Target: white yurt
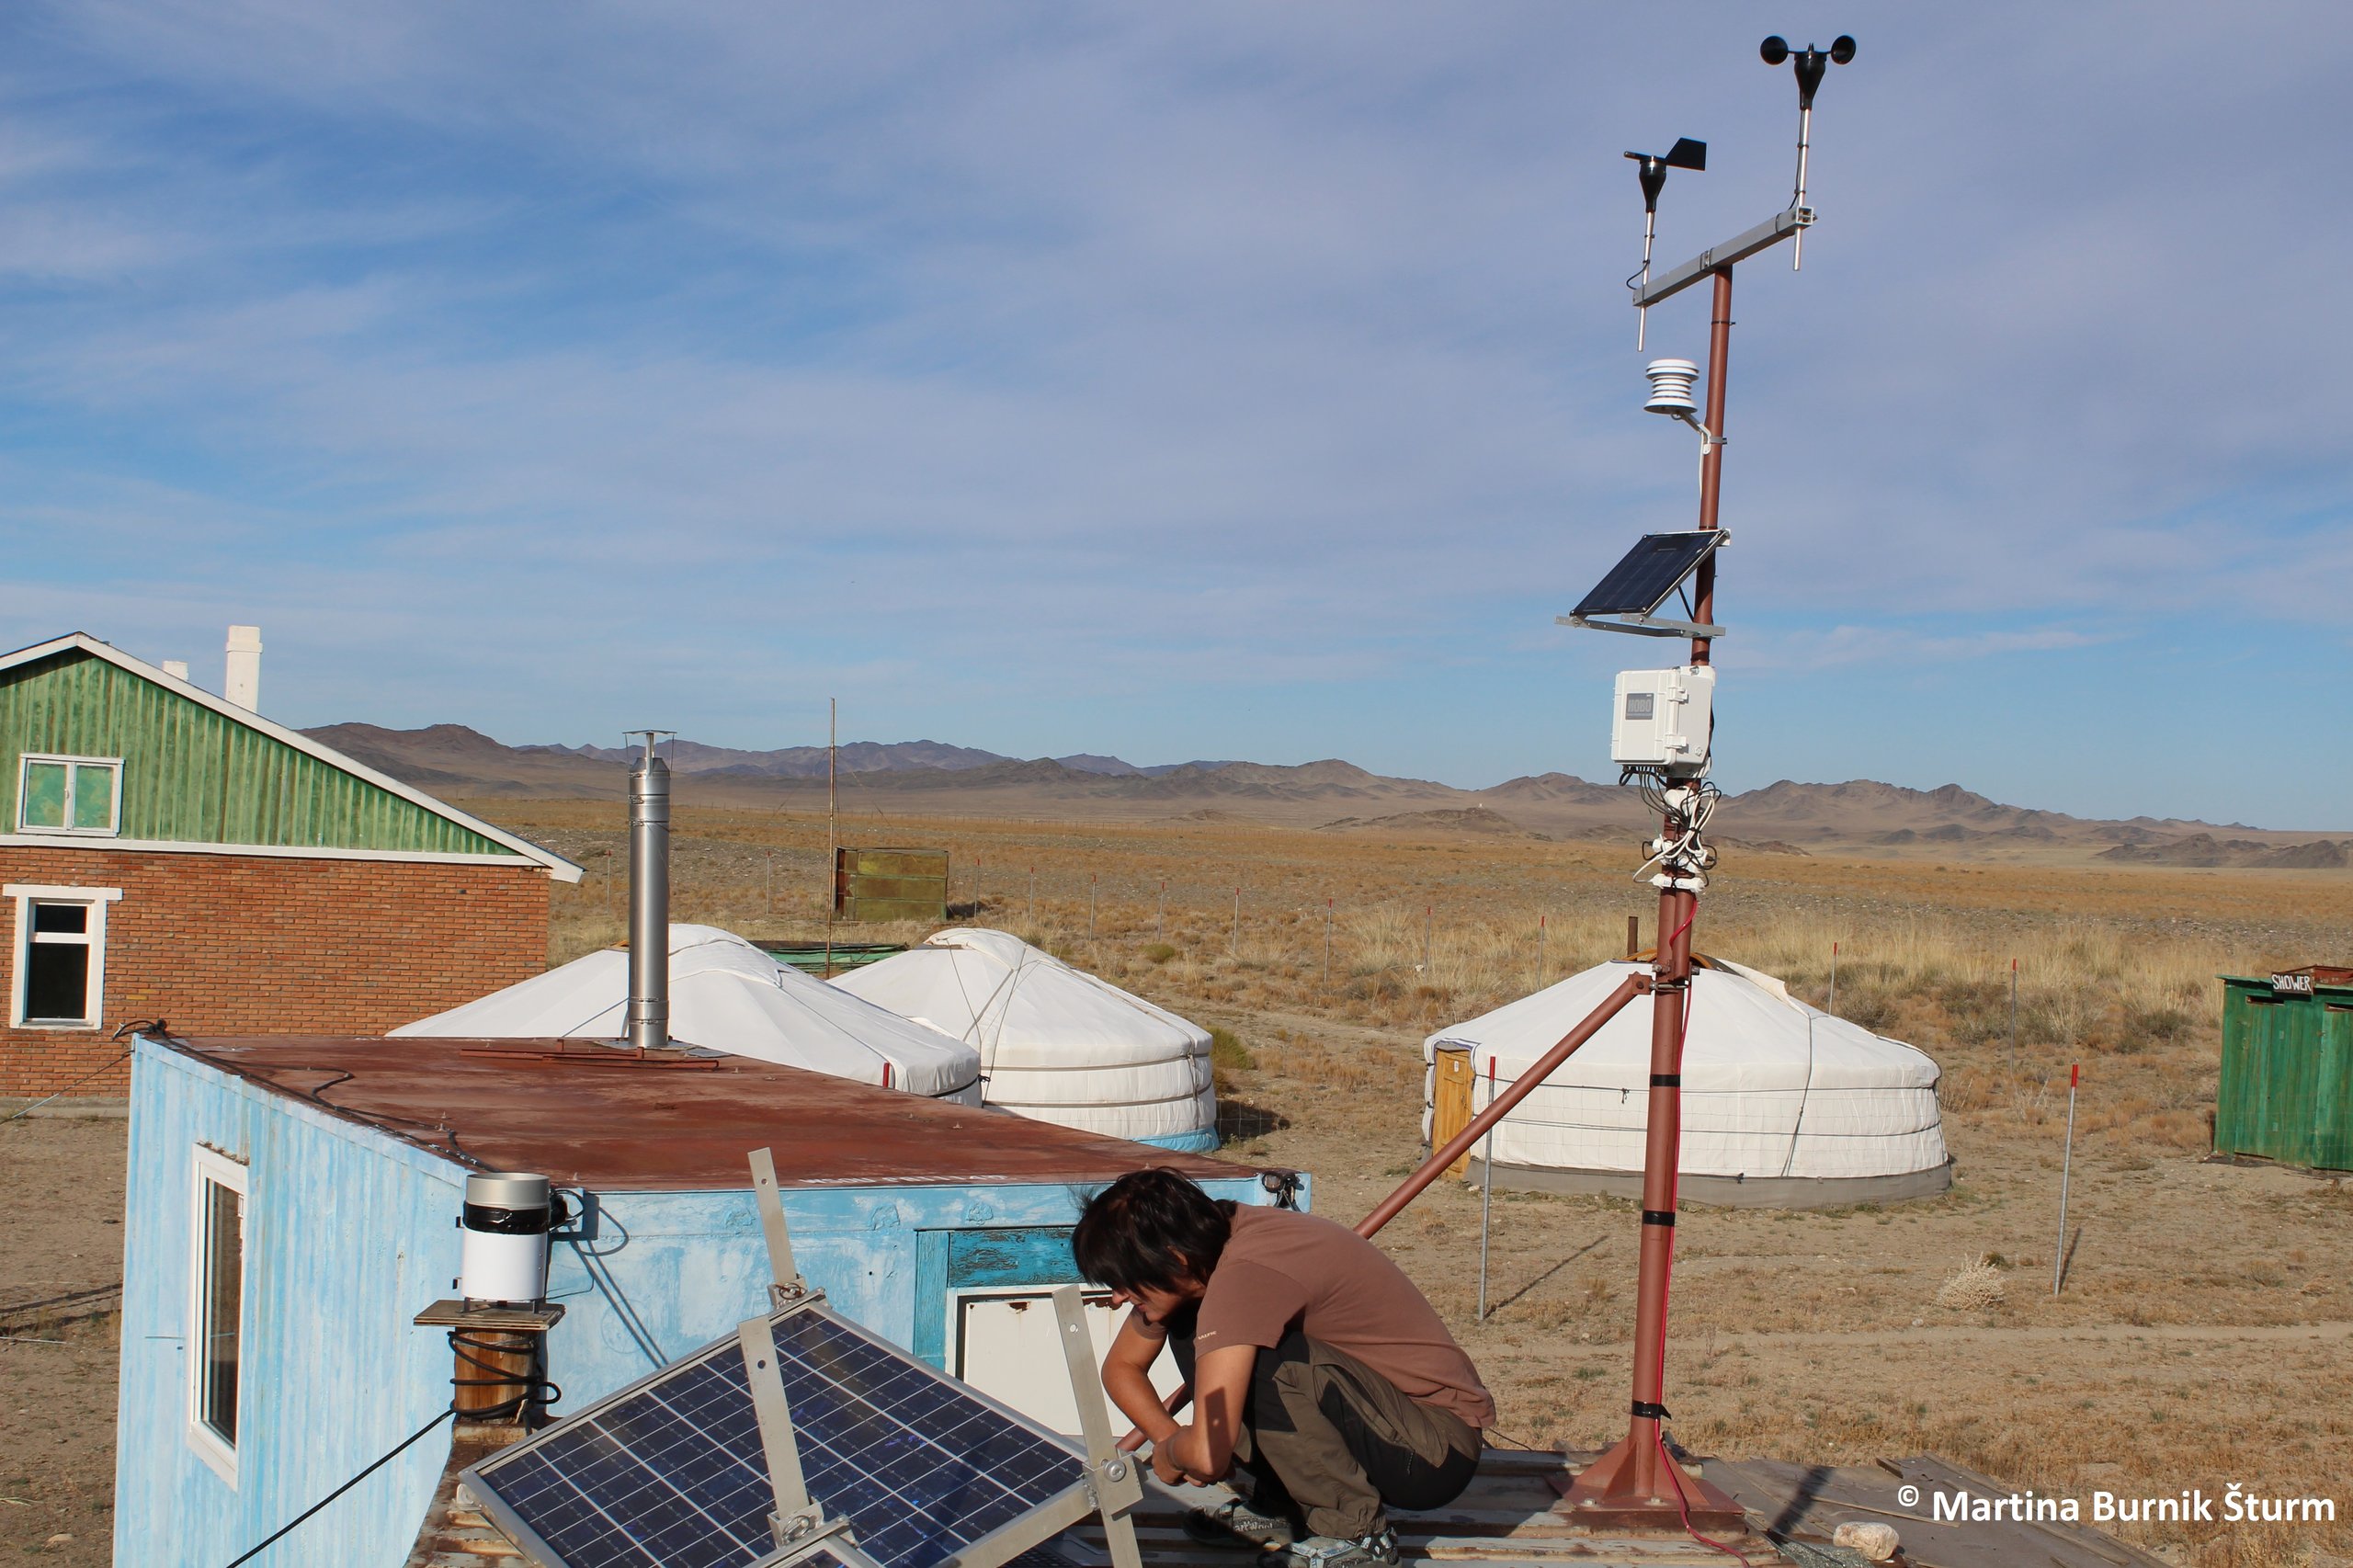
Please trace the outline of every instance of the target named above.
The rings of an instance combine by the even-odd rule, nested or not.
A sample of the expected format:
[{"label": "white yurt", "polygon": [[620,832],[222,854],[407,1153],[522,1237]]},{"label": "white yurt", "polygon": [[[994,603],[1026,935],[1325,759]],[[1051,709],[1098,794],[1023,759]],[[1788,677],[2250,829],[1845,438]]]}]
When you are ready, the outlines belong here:
[{"label": "white yurt", "polygon": [[[966,1104],[980,1104],[978,1053],[969,1045],[850,995],[779,962],[737,935],[704,925],[670,925],[669,1033],[675,1041]],[[614,948],[591,954],[450,1010],[392,1030],[394,1037],[616,1039],[623,1035],[629,990],[628,952]]]},{"label": "white yurt", "polygon": [[904,1017],[959,1037],[979,1051],[984,1103],[1027,1117],[1178,1151],[1200,1152],[1218,1146],[1211,1038],[1204,1029],[1003,932],[975,928],[939,931],[915,949],[835,977],[829,983]]},{"label": "white yurt", "polygon": [[[1720,960],[1708,960],[1693,973],[1682,1067],[1681,1198],[1727,1206],[1802,1208],[1913,1199],[1945,1191],[1952,1178],[1937,1096],[1940,1070],[1926,1053],[1796,1001],[1777,979]],[[1646,1135],[1652,1012],[1649,998],[1638,996],[1507,1114],[1493,1134],[1496,1185],[1507,1188],[1640,1195]],[[1484,1015],[1427,1037],[1426,1064],[1445,1046],[1469,1050],[1475,1108],[1490,1103],[1490,1062],[1503,1091],[1643,965],[1613,960]],[[1471,1176],[1483,1180],[1484,1146],[1474,1150]]]}]

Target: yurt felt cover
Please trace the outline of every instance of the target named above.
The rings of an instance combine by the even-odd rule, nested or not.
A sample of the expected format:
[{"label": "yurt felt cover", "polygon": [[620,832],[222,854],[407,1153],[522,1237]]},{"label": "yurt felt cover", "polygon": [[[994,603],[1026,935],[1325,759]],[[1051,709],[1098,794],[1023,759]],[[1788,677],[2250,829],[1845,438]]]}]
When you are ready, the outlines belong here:
[{"label": "yurt felt cover", "polygon": [[[1747,1180],[1847,1182],[1938,1171],[1949,1165],[1937,1097],[1939,1069],[1927,1054],[1788,997],[1776,983],[1734,969],[1694,971],[1682,1065],[1681,1171],[1685,1176]],[[1637,997],[1515,1108],[1495,1130],[1493,1158],[1500,1167],[1639,1174],[1644,1162],[1653,1008]],[[1474,1106],[1489,1103],[1489,1059],[1504,1089],[1642,966],[1619,961],[1597,966],[1474,1019],[1434,1032],[1423,1043],[1426,1063],[1441,1045],[1469,1048],[1475,1077]]]},{"label": "yurt felt cover", "polygon": [[[825,984],[774,960],[742,937],[713,926],[672,925],[669,1035],[676,1041],[876,1085],[891,1087],[968,1104],[980,1104],[979,1054],[972,1046]],[[396,1037],[531,1038],[618,1038],[625,1031],[628,991],[628,953],[607,949],[452,1009],[392,1030]]]},{"label": "yurt felt cover", "polygon": [[1210,1037],[1203,1028],[1002,931],[952,927],[908,951],[834,978],[832,985],[964,1040],[979,1050],[985,1103],[1056,1124],[1181,1149],[1214,1148],[1216,1114]]}]

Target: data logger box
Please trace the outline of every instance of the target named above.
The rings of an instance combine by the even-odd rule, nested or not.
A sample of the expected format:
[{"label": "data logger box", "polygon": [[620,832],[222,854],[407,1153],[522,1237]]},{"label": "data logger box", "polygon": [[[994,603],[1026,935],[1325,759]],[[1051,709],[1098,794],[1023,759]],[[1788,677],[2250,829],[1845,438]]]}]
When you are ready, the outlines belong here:
[{"label": "data logger box", "polygon": [[1672,776],[1691,777],[1705,771],[1709,759],[1715,671],[1706,665],[1624,671],[1616,677],[1611,744],[1612,760],[1621,767],[1662,770]]}]

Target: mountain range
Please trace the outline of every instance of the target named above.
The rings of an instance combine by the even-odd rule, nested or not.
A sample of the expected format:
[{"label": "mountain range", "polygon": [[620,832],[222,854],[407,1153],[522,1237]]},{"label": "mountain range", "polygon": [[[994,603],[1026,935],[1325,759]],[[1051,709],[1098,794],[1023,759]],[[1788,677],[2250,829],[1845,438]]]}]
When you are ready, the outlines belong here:
[{"label": "mountain range", "polygon": [[[1206,760],[1143,767],[1097,754],[1024,760],[972,747],[917,741],[850,743],[838,747],[837,795],[845,813],[1256,824],[1417,837],[1623,838],[1651,830],[1635,792],[1557,772],[1517,778],[1481,790],[1376,774],[1336,758],[1294,766]],[[2125,865],[2333,869],[2353,866],[2353,837],[2145,817],[2108,822],[2000,803],[1952,783],[1925,791],[1866,779],[1827,784],[1784,780],[1724,799],[1713,824],[1720,842],[1752,851],[1980,860],[2075,861]],[[404,731],[346,722],[307,733],[394,778],[456,799],[621,798],[630,749],[506,744],[455,723]],[[803,746],[756,752],[683,741],[665,744],[682,804],[821,811],[826,800],[827,748]]]}]

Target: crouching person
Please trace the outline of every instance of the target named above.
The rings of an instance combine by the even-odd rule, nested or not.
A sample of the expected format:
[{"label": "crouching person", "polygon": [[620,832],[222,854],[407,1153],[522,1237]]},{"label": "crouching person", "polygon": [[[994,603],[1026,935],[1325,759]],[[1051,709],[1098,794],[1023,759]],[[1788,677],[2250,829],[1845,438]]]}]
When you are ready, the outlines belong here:
[{"label": "crouching person", "polygon": [[[1473,1366],[1425,1298],[1388,1256],[1345,1226],[1306,1213],[1214,1200],[1176,1172],[1153,1168],[1124,1176],[1090,1200],[1072,1237],[1077,1267],[1132,1308],[1104,1361],[1105,1391],[1152,1442],[1154,1472],[1167,1483],[1231,1482],[1248,1495],[1189,1516],[1187,1532],[1201,1541],[1289,1550],[1292,1568],[1358,1568],[1399,1561],[1387,1508],[1432,1509],[1452,1501],[1470,1483],[1495,1407]],[[1172,1420],[1154,1391],[1148,1372],[1165,1347],[1195,1392],[1190,1426]]]}]

